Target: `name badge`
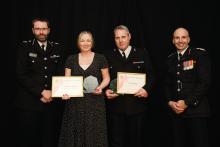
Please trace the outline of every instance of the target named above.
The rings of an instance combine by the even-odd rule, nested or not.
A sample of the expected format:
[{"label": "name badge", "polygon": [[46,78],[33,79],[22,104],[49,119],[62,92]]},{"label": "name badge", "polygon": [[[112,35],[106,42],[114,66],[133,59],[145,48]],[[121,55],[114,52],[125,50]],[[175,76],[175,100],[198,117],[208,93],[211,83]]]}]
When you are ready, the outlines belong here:
[{"label": "name badge", "polygon": [[133,64],[143,64],[145,62],[143,61],[134,61]]},{"label": "name badge", "polygon": [[32,57],[37,58],[37,54],[35,53],[29,53],[29,56]]},{"label": "name badge", "polygon": [[53,55],[49,57],[52,59],[53,58],[59,58],[61,56],[59,55]]}]

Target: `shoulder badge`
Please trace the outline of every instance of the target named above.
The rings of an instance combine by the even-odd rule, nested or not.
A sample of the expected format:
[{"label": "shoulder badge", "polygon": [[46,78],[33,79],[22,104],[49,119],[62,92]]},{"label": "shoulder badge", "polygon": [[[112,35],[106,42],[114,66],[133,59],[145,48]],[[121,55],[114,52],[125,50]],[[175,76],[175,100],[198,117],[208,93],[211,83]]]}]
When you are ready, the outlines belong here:
[{"label": "shoulder badge", "polygon": [[205,49],[201,48],[195,48],[195,49],[203,51],[207,51]]},{"label": "shoulder badge", "polygon": [[51,46],[55,45],[59,45],[59,43],[51,41],[48,41],[48,42]]},{"label": "shoulder badge", "polygon": [[172,53],[169,55],[168,54],[168,58],[169,58],[176,54],[176,52]]},{"label": "shoulder badge", "polygon": [[27,44],[25,43],[30,43],[32,41],[30,40],[25,40],[21,42],[23,43]]}]

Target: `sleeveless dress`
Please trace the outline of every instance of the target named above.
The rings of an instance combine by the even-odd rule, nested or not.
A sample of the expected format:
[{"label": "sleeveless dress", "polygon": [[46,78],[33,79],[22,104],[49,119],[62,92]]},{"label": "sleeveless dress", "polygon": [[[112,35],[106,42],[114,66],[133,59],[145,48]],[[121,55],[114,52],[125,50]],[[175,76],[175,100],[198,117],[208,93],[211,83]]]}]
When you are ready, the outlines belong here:
[{"label": "sleeveless dress", "polygon": [[[105,102],[104,99],[104,95],[96,95],[89,93],[84,93],[84,97],[75,97],[68,100],[67,99],[62,122],[60,137],[59,142],[59,147],[107,147],[108,145],[107,134]],[[85,78],[91,75],[97,78],[99,83],[99,85],[102,80],[101,69],[108,67],[107,61],[105,57],[101,54],[95,53],[93,60],[91,64],[88,68],[84,70],[79,64],[79,54],[71,55],[67,58],[65,67],[71,69],[71,76],[82,76]]]}]

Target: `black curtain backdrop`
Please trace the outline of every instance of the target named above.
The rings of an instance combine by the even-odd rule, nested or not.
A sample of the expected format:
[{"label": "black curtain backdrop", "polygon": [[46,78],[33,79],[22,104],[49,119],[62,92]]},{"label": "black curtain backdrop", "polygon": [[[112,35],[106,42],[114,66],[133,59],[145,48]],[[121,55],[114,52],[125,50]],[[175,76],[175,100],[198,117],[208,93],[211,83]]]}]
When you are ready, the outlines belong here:
[{"label": "black curtain backdrop", "polygon": [[132,34],[132,45],[138,47],[144,47],[148,49],[156,72],[157,82],[150,99],[151,105],[151,113],[149,118],[150,126],[149,132],[150,138],[145,137],[152,143],[154,147],[165,146],[170,146],[172,141],[170,137],[170,126],[165,99],[163,92],[163,87],[162,82],[165,69],[164,64],[167,57],[170,53],[175,51],[171,41],[172,35],[175,28],[180,26],[188,28],[191,36],[191,45],[197,47],[205,48],[210,54],[212,62],[212,83],[210,91],[210,102],[212,111],[212,115],[210,119],[210,139],[212,147],[217,146],[219,139],[219,129],[219,116],[218,112],[219,96],[217,93],[219,86],[218,70],[219,64],[217,53],[219,49],[219,8],[216,1],[212,0],[206,1],[197,1],[187,0],[183,1],[169,0],[77,0],[31,0],[27,1],[19,0],[8,0],[1,11],[2,18],[0,23],[3,24],[2,32],[6,31],[3,36],[6,41],[7,46],[2,49],[2,74],[7,78],[7,82],[2,82],[4,87],[2,97],[2,106],[4,109],[2,117],[3,125],[2,135],[5,139],[0,144],[5,142],[9,146],[13,146],[13,135],[14,131],[12,126],[14,126],[12,108],[12,102],[16,92],[15,71],[15,65],[16,47],[17,43],[23,40],[33,39],[31,28],[31,20],[35,17],[45,17],[49,19],[51,23],[51,30],[50,39],[61,43],[63,47],[64,51],[67,55],[77,52],[76,43],[76,39],[79,32],[83,30],[88,30],[93,33],[95,40],[95,46],[94,51],[102,53],[105,50],[114,48],[113,30],[116,25],[123,24],[127,26]]}]

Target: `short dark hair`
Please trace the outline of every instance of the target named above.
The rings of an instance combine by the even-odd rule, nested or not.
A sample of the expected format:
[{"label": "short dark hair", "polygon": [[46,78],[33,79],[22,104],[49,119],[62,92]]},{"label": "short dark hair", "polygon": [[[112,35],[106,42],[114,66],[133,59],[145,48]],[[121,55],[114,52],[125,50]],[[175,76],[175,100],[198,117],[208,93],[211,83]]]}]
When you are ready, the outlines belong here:
[{"label": "short dark hair", "polygon": [[34,23],[37,21],[46,22],[49,29],[50,25],[50,23],[48,19],[46,18],[34,18],[32,21],[32,28],[34,28]]}]

